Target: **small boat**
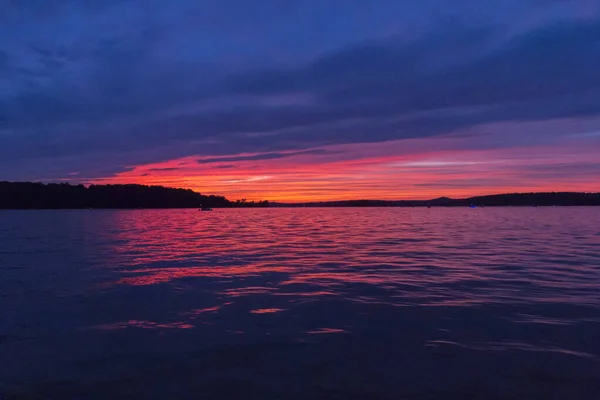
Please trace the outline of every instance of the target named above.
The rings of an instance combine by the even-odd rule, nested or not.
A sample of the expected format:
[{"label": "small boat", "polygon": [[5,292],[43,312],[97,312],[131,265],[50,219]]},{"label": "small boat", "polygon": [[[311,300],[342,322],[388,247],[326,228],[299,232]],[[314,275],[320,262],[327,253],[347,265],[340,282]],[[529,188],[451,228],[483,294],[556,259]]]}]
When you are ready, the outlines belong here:
[{"label": "small boat", "polygon": [[206,206],[200,206],[202,207],[198,210],[201,211],[212,211],[214,210],[210,207]]}]

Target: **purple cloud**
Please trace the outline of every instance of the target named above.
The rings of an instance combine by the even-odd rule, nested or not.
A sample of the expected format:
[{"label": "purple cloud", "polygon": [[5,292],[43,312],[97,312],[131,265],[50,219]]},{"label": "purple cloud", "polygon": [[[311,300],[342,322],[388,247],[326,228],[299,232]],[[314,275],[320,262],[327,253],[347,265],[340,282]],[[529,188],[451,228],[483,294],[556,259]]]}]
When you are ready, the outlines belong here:
[{"label": "purple cloud", "polygon": [[[85,178],[102,177],[126,170],[135,165],[189,156],[208,157],[225,162],[288,157],[292,154],[312,154],[315,147],[433,137],[500,122],[542,121],[569,118],[588,118],[600,115],[600,77],[595,66],[600,65],[600,16],[597,9],[569,6],[568,2],[508,1],[482,9],[479,2],[427,0],[418,3],[387,0],[368,2],[349,1],[285,3],[269,0],[252,3],[243,1],[169,2],[126,0],[80,2],[65,0],[56,2],[35,1],[5,4],[0,11],[5,32],[0,41],[0,124],[0,173],[4,179],[28,179],[61,177],[76,169]],[[523,145],[523,139],[508,133],[506,142],[492,139],[476,142],[499,147]],[[530,132],[528,142],[543,143],[549,137],[542,132]],[[259,153],[259,156],[235,156],[241,153]]]}]

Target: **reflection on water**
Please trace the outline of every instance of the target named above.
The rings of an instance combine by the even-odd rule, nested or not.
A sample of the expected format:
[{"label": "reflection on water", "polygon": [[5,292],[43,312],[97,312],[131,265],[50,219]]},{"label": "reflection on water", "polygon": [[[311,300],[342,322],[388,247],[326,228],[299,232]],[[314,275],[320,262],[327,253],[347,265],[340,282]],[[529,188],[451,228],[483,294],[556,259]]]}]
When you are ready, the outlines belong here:
[{"label": "reflection on water", "polygon": [[194,327],[193,325],[181,322],[159,324],[155,322],[149,321],[143,321],[131,320],[126,322],[122,322],[106,325],[100,325],[94,328],[98,329],[109,330],[123,329],[133,327],[148,329],[189,329]]},{"label": "reflection on water", "polygon": [[267,308],[265,309],[261,309],[251,310],[250,312],[254,314],[266,314],[279,312],[284,310],[283,309],[275,308]]},{"label": "reflection on water", "polygon": [[571,399],[600,397],[600,275],[600,209],[586,208],[386,209],[275,209],[221,210],[203,214],[190,210],[130,211],[49,211],[0,213],[0,351],[5,361],[0,366],[0,393],[9,398],[291,398],[355,399],[438,398],[526,398]]},{"label": "reflection on water", "polygon": [[346,332],[342,329],[326,328],[323,328],[315,330],[306,332],[309,334],[322,334],[337,333],[341,333]]}]

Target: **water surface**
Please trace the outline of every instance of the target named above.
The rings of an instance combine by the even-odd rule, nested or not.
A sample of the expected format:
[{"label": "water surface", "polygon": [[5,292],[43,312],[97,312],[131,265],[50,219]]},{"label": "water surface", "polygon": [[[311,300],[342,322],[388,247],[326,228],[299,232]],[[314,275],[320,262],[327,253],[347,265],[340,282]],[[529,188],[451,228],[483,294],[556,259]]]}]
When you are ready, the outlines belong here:
[{"label": "water surface", "polygon": [[0,392],[4,399],[219,399],[600,399],[600,208],[551,208],[497,208],[253,209],[219,210],[209,213],[194,210],[82,211],[0,211]]}]

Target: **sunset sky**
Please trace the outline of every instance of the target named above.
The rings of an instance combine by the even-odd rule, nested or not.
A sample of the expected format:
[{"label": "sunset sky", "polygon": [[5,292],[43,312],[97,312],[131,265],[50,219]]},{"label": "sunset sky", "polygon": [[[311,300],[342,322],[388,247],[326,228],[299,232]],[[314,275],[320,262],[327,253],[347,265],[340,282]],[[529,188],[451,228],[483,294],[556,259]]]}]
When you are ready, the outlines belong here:
[{"label": "sunset sky", "polygon": [[600,191],[600,0],[291,0],[84,0],[0,1],[0,180],[86,183],[138,183],[190,188],[206,194],[221,194],[231,199],[294,201],[346,199],[417,199],[531,191]]}]

